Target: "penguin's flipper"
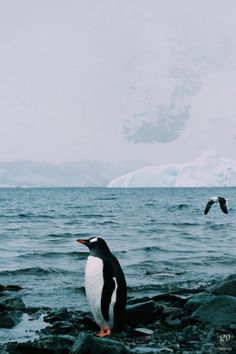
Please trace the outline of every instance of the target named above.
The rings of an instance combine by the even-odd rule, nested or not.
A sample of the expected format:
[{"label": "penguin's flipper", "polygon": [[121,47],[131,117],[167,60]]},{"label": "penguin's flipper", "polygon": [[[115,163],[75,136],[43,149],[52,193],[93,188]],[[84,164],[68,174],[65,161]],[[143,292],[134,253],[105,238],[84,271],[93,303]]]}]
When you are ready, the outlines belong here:
[{"label": "penguin's flipper", "polygon": [[215,202],[211,200],[210,199],[206,205],[204,213],[206,215],[209,211],[211,207],[214,203]]},{"label": "penguin's flipper", "polygon": [[226,203],[226,199],[222,197],[218,197],[220,207],[222,211],[226,214],[228,214],[228,211]]},{"label": "penguin's flipper", "polygon": [[104,262],[104,267],[103,271],[104,283],[102,291],[101,304],[101,308],[102,314],[105,320],[108,321],[109,321],[109,309],[113,292],[114,291],[116,286],[115,281],[112,275],[111,268],[111,267],[108,262]]}]

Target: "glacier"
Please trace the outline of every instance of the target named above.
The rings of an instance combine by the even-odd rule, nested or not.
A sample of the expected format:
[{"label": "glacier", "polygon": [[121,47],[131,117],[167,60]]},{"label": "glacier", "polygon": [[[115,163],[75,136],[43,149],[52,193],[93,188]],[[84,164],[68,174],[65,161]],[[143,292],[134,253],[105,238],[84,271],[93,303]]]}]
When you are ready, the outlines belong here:
[{"label": "glacier", "polygon": [[221,187],[236,186],[236,161],[226,158],[221,157],[220,154],[214,151],[206,151],[198,158],[192,162],[180,164],[152,165],[137,169],[131,172],[121,176],[111,181],[107,186],[108,188],[124,187]]}]

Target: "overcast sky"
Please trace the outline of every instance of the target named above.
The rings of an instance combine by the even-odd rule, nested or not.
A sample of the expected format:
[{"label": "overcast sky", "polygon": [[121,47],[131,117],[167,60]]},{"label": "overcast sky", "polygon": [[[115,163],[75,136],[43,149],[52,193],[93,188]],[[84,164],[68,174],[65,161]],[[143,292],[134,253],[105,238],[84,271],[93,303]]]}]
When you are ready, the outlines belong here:
[{"label": "overcast sky", "polygon": [[218,150],[223,156],[234,157],[236,149],[236,102],[235,98],[236,66],[235,24],[236,2],[232,0],[175,0],[63,0],[14,0],[8,1],[0,0],[0,42],[1,46],[0,69],[0,162],[21,159],[51,162],[55,163],[85,159],[94,160],[112,160],[141,159],[159,163],[182,162],[196,158],[202,152],[209,149]]}]

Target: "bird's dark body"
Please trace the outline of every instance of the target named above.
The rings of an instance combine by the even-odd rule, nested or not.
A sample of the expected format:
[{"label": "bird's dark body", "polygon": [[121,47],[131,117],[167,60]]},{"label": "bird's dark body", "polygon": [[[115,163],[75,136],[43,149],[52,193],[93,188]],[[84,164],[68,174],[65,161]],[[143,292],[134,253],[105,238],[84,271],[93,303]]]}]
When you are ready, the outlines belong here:
[{"label": "bird's dark body", "polygon": [[223,212],[223,213],[228,214],[227,202],[225,198],[223,197],[212,197],[212,199],[211,197],[206,205],[204,212],[205,215],[208,214],[208,213],[211,208],[213,204],[218,203],[219,203],[220,207]]}]

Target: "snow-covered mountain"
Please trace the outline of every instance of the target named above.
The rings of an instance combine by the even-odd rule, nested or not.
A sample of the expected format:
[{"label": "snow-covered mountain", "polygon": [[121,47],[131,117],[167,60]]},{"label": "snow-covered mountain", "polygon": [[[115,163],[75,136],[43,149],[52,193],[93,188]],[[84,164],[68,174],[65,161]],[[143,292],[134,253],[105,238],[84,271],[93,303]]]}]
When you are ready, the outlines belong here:
[{"label": "snow-covered mountain", "polygon": [[223,158],[217,153],[213,151],[208,151],[203,154],[196,160],[192,162],[183,164],[154,165],[141,168],[117,178],[112,181],[108,184],[108,187],[207,187],[230,186],[236,186],[236,161],[231,159]]},{"label": "snow-covered mountain", "polygon": [[134,169],[147,165],[147,163],[143,161],[127,161],[114,163],[97,161],[80,161],[54,165],[46,162],[24,161],[16,161],[8,163],[0,163],[0,187],[62,187],[91,187],[106,186],[109,181],[117,176],[128,172]]}]

